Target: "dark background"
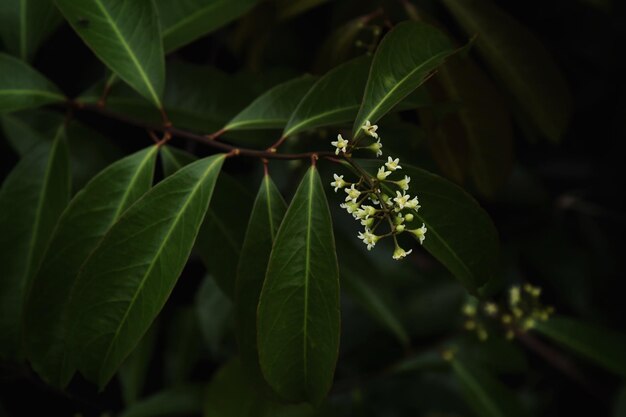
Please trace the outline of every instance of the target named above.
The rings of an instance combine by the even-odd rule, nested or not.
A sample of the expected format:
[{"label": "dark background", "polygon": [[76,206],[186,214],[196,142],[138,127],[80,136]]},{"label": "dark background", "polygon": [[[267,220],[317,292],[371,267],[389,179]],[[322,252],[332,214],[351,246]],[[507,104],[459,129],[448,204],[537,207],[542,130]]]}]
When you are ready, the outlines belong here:
[{"label": "dark background", "polygon": [[[560,312],[600,323],[625,332],[626,305],[622,282],[624,278],[623,243],[626,232],[624,164],[623,142],[626,138],[626,106],[624,99],[626,64],[622,57],[626,38],[626,2],[528,0],[524,1],[497,1],[500,6],[533,31],[553,55],[570,86],[574,100],[571,123],[561,143],[556,145],[544,140],[531,141],[517,128],[514,148],[516,164],[532,180],[520,186],[516,177],[511,179],[511,193],[526,189],[540,201],[536,204],[517,203],[504,191],[494,199],[481,201],[492,216],[500,232],[506,253],[515,258],[517,272],[544,287],[547,301],[554,304]],[[259,26],[273,38],[259,53],[261,57],[251,61],[234,52],[227,46],[242,23],[236,22],[172,54],[167,58],[215,66],[227,72],[234,72],[245,68],[261,74],[271,66],[299,72],[315,70],[314,55],[325,35],[340,22],[374,9],[379,2],[344,0],[325,4],[287,22],[273,24],[270,19]],[[119,410],[122,406],[119,389],[115,381],[99,396],[92,385],[78,379],[73,382],[68,396],[45,386],[32,373],[11,367],[0,380],[0,399],[9,415],[69,415],[77,411],[95,415],[103,410]],[[592,366],[582,365],[592,390],[588,390],[565,377],[534,354],[528,354],[532,371],[523,377],[511,377],[507,382],[514,387],[530,387],[544,407],[543,415],[609,415],[620,380]],[[33,64],[71,96],[76,95],[104,76],[104,68],[67,25],[62,25],[38,53]],[[103,132],[125,151],[137,150],[150,142],[145,132],[95,115],[77,114],[77,118]],[[194,259],[187,268],[163,314],[191,300],[203,275],[202,266]],[[4,140],[0,140],[0,178],[4,178],[19,158]],[[426,2],[448,29],[463,38],[450,16],[435,1]],[[193,373],[194,378],[205,379],[217,365],[208,361],[199,363]],[[252,172],[256,169],[247,162],[236,162],[226,168],[232,172]],[[155,390],[162,365],[155,361],[147,391]],[[262,19],[269,12],[265,6],[254,12]],[[176,141],[182,148],[188,145],[182,141]]]}]

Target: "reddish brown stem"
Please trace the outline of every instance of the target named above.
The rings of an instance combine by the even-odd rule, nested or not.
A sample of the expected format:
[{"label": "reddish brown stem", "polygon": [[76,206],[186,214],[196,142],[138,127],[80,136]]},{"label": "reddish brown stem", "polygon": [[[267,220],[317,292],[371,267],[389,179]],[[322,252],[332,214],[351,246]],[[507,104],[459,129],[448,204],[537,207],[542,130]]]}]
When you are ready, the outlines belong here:
[{"label": "reddish brown stem", "polygon": [[243,156],[259,158],[285,160],[308,159],[315,155],[318,157],[333,157],[334,153],[330,151],[319,151],[287,154],[252,149],[240,148],[224,143],[216,141],[205,135],[201,135],[197,134],[170,126],[156,126],[140,121],[131,118],[91,104],[69,101],[68,105],[75,109],[89,111],[97,113],[103,116],[117,120],[127,124],[143,128],[149,131],[158,131],[163,132],[165,141],[174,136],[188,139],[205,144],[216,149],[226,152],[235,152],[233,156]]}]

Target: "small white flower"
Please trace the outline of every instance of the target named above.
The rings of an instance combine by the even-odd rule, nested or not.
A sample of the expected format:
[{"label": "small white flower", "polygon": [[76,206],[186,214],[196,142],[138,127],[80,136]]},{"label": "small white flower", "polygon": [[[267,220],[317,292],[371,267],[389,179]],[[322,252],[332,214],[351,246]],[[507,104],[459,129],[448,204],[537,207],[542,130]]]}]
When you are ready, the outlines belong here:
[{"label": "small white flower", "polygon": [[382,142],[381,144],[379,137],[376,142],[367,147],[369,149],[376,153],[376,157],[383,155],[382,154]]},{"label": "small white flower", "polygon": [[334,187],[334,191],[337,192],[338,189],[346,186],[346,182],[343,179],[343,175],[341,175],[333,174],[334,178],[335,181],[331,182],[331,187]]},{"label": "small white flower", "polygon": [[391,157],[389,156],[387,161],[385,164],[385,165],[390,171],[394,171],[398,169],[402,169],[402,168],[399,164],[399,158],[396,158],[395,160]]},{"label": "small white flower", "polygon": [[373,248],[379,239],[379,236],[377,236],[371,232],[367,227],[364,232],[365,233],[359,232],[358,236],[363,242],[363,243],[367,245],[367,249],[370,250]]},{"label": "small white flower", "polygon": [[404,179],[395,182],[403,191],[408,191],[409,189],[409,184],[411,179],[409,176],[405,175]]},{"label": "small white flower", "polygon": [[398,191],[396,191],[396,197],[393,198],[393,201],[396,203],[398,211],[405,208],[407,203],[410,199],[410,195],[409,195],[404,192],[402,194]]},{"label": "small white flower", "polygon": [[379,168],[377,174],[377,179],[381,181],[385,180],[391,173],[391,171],[386,171],[384,166],[383,166]]},{"label": "small white flower", "polygon": [[337,156],[340,152],[346,153],[347,147],[349,143],[348,141],[343,138],[341,134],[338,134],[337,139],[337,141],[330,142],[332,143],[330,144],[336,147],[335,153]]},{"label": "small white flower", "polygon": [[355,203],[356,203],[357,198],[360,196],[361,192],[355,188],[355,184],[352,184],[350,188],[345,188],[344,190],[347,194],[346,198],[345,199],[346,202],[351,201]]},{"label": "small white flower", "polygon": [[408,251],[406,251],[402,248],[399,246],[397,244],[392,257],[393,257],[394,260],[399,260],[405,257],[411,253],[412,251],[412,249]]},{"label": "small white flower", "polygon": [[408,208],[417,210],[421,207],[419,204],[418,198],[416,197],[413,198],[405,203],[405,207]]},{"label": "small white flower", "polygon": [[417,229],[409,230],[410,234],[411,232],[419,241],[421,245],[425,239],[425,235],[427,231],[427,227],[426,229],[424,222],[421,227]]},{"label": "small white flower", "polygon": [[361,220],[361,225],[366,226],[364,227],[370,228],[373,224],[375,220],[373,217],[368,218],[363,220]]},{"label": "small white flower", "polygon": [[369,120],[366,120],[362,127],[366,134],[372,137],[377,138],[378,138],[378,133],[377,135],[376,131],[379,127],[376,125],[372,125]]},{"label": "small white flower", "polygon": [[372,206],[366,205],[364,205],[357,211],[356,216],[359,219],[367,219],[376,214],[377,210]]},{"label": "small white flower", "polygon": [[349,202],[348,202],[340,204],[340,207],[344,209],[350,214],[352,214],[358,210],[359,206],[357,203],[351,201]]}]

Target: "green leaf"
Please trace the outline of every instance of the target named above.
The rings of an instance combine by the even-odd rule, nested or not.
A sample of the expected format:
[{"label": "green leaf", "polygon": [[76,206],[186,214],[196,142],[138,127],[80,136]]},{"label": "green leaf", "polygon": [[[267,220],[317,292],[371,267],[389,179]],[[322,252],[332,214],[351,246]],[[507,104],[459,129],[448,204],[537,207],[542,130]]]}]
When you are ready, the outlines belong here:
[{"label": "green leaf", "polygon": [[257,308],[272,247],[281,222],[287,209],[287,204],[269,176],[265,175],[253,206],[239,260],[235,290],[235,308],[236,330],[240,355],[246,371],[261,387],[265,384],[260,370],[257,343]]},{"label": "green leaf", "polygon": [[0,67],[2,70],[0,73],[0,113],[5,112],[10,112],[24,109],[33,108],[52,103],[66,101],[63,95],[55,85],[34,69],[22,61],[4,53],[0,52]]},{"label": "green leaf", "polygon": [[226,25],[249,11],[260,0],[185,0],[181,1],[161,0],[156,0],[161,24],[164,47],[168,53]]},{"label": "green leaf", "polygon": [[365,55],[335,68],[319,79],[304,96],[293,112],[283,132],[284,137],[290,136],[307,129],[343,123],[353,120],[357,115],[368,76],[371,60],[370,56]]},{"label": "green leaf", "polygon": [[139,341],[163,306],[174,286],[188,258],[209,203],[216,180],[225,157],[220,154],[191,163],[155,186],[126,211],[122,217],[111,227],[97,248],[82,266],[69,307],[70,326],[69,343],[78,360],[78,368],[85,377],[97,383],[102,388],[114,374],[121,363]]},{"label": "green leaf", "polygon": [[424,23],[412,22],[403,22],[394,27],[383,39],[374,56],[361,107],[353,127],[353,134],[355,138],[366,120],[374,123],[387,113],[397,104],[428,79],[429,75],[444,62],[447,57],[456,52],[447,37],[437,29]]},{"label": "green leaf", "polygon": [[315,78],[309,75],[304,76],[279,84],[260,96],[233,118],[223,129],[227,131],[232,130],[255,129],[278,129],[283,128],[287,124],[292,113],[300,101],[315,82]]},{"label": "green leaf", "polygon": [[152,0],[133,1],[115,0],[55,0],[58,7],[66,19],[83,40],[103,62],[123,80],[160,108],[165,76],[164,71],[164,55],[157,12]]},{"label": "green leaf", "polygon": [[[247,189],[231,176],[221,172],[214,190],[215,197],[212,201],[202,226],[196,243],[198,251],[210,273],[215,279],[222,290],[229,298],[233,298],[237,267],[246,227],[245,221],[239,221],[248,218],[253,200]],[[163,159],[166,175],[195,160],[195,156],[175,148],[168,147],[163,150]]]},{"label": "green leaf", "polygon": [[174,147],[167,146],[163,146],[161,150],[161,156],[163,169],[165,177],[169,177],[184,167],[198,160],[196,156],[192,154]]},{"label": "green leaf", "polygon": [[331,218],[322,183],[317,170],[314,165],[308,171],[297,190],[278,231],[270,257],[265,281],[259,301],[257,322],[259,359],[265,379],[276,392],[288,400],[299,401],[306,400],[317,404],[322,400],[332,385],[334,370],[338,355],[340,324],[338,267]]},{"label": "green leaf", "polygon": [[444,0],[443,3],[466,32],[472,36],[477,34],[476,47],[492,71],[502,82],[513,96],[517,104],[526,115],[547,138],[555,142],[560,140],[569,122],[571,109],[571,97],[567,84],[550,54],[538,39],[525,27],[491,1],[481,0]]},{"label": "green leaf", "polygon": [[509,389],[489,373],[459,358],[454,358],[451,362],[452,369],[461,386],[462,391],[468,403],[477,417],[520,417],[528,415],[517,399]]},{"label": "green leaf", "polygon": [[199,386],[182,386],[158,392],[143,400],[132,405],[122,412],[118,417],[162,417],[175,416],[198,415],[202,408],[202,403],[203,389]]},{"label": "green leaf", "polygon": [[409,337],[404,325],[399,319],[392,305],[393,299],[387,289],[379,283],[379,279],[382,275],[377,266],[367,257],[363,256],[363,251],[356,247],[356,242],[352,235],[348,237],[337,234],[337,253],[342,262],[340,266],[340,274],[345,291],[366,312],[387,331],[396,338],[403,347],[407,347],[409,343]]},{"label": "green leaf", "polygon": [[216,284],[214,279],[210,276],[206,276],[196,294],[195,303],[195,309],[198,319],[199,326],[206,345],[213,358],[218,358],[223,349],[223,342],[232,322],[232,318],[233,306],[230,300]]},{"label": "green leaf", "polygon": [[626,350],[626,336],[613,330],[562,316],[555,316],[544,322],[538,321],[535,327],[540,333],[556,342],[560,345],[590,360],[609,371],[622,376],[626,376],[626,358],[624,354]]},{"label": "green leaf", "polygon": [[204,398],[203,415],[207,417],[311,417],[315,414],[313,409],[309,404],[286,405],[276,403],[264,398],[256,389],[239,359],[235,357],[220,369],[209,384]]},{"label": "green leaf", "polygon": [[[76,120],[72,120],[66,127],[66,136],[69,150],[71,166],[73,191],[81,189],[89,180],[109,165],[124,156],[123,152],[110,140],[98,132]],[[0,123],[7,139],[12,148],[22,157],[27,154],[30,149],[38,144],[51,141],[54,132],[64,121],[63,114],[40,110],[28,111],[0,116]]]},{"label": "green leaf", "polygon": [[241,183],[229,175],[222,173],[219,178],[215,187],[215,197],[212,201],[209,210],[203,223],[197,241],[198,251],[209,272],[215,279],[221,289],[230,299],[234,299],[234,291],[238,264],[246,228],[245,219],[249,218],[250,211],[253,204],[253,197]]},{"label": "green leaf", "polygon": [[33,148],[28,155],[24,157],[7,177],[0,191],[0,266],[0,343],[0,357],[13,358],[19,354],[22,331],[23,306],[31,285],[32,277],[36,272],[59,217],[69,201],[70,195],[70,177],[67,151],[63,129],[59,128],[53,141]]},{"label": "green leaf", "polygon": [[372,318],[378,322],[393,335],[395,336],[400,343],[405,347],[409,345],[409,337],[403,325],[391,308],[387,300],[382,297],[380,292],[373,286],[364,279],[347,269],[342,269],[341,275],[346,289],[369,314]]},{"label": "green leaf", "polygon": [[[167,79],[163,96],[163,106],[173,124],[181,128],[186,128],[199,133],[214,132],[221,128],[257,95],[251,89],[249,83],[242,82],[238,77],[205,65],[197,65],[176,61],[169,61],[166,68]],[[147,100],[123,83],[113,85],[107,98],[106,105],[108,109],[140,119],[152,124],[161,124],[161,116],[158,110]],[[99,82],[79,97],[80,102],[96,104],[102,95],[104,83]],[[212,94],[205,94],[208,90]]]},{"label": "green leaf", "polygon": [[0,4],[0,37],[8,51],[13,55],[18,56],[25,61],[30,61],[41,44],[56,28],[62,20],[52,1],[46,0],[3,0]]},{"label": "green leaf", "polygon": [[151,187],[155,161],[158,148],[154,146],[129,156],[113,164],[96,176],[70,203],[61,216],[50,242],[50,248],[44,255],[40,268],[34,278],[32,288],[26,301],[24,318],[25,326],[24,342],[28,356],[35,371],[50,384],[61,387],[67,386],[77,367],[67,349],[69,303],[82,265],[93,252],[109,229],[127,208],[142,196]]},{"label": "green leaf", "polygon": [[152,358],[155,348],[158,330],[158,321],[155,322],[142,338],[137,346],[124,362],[120,368],[118,375],[122,396],[126,405],[134,404],[142,397]]},{"label": "green leaf", "polygon": [[[418,196],[421,207],[418,212],[414,212],[415,218],[413,224],[408,224],[407,229],[413,229],[425,224],[428,230],[423,246],[449,270],[473,294],[486,283],[500,278],[499,267],[499,244],[497,231],[488,215],[473,198],[458,186],[438,176],[407,164],[402,164],[402,172],[411,178],[411,194]],[[359,162],[371,172],[375,172],[380,162],[370,160]]]}]

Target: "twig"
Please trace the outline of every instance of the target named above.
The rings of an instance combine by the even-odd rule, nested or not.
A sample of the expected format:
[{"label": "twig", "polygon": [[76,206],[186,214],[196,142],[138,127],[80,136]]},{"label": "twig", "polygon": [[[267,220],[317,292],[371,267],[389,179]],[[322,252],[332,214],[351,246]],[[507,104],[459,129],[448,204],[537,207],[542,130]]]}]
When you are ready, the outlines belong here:
[{"label": "twig", "polygon": [[194,133],[168,125],[162,126],[155,126],[145,122],[137,120],[95,105],[71,101],[66,104],[75,109],[83,111],[88,111],[135,126],[140,127],[149,131],[158,131],[164,133],[164,139],[172,136],[184,138],[199,142],[219,150],[227,152],[234,152],[235,155],[259,158],[284,160],[309,159],[315,155],[321,158],[332,157],[336,155],[331,151],[317,151],[298,153],[279,153],[245,148],[241,148],[214,140],[217,135],[215,134],[207,136]]}]

